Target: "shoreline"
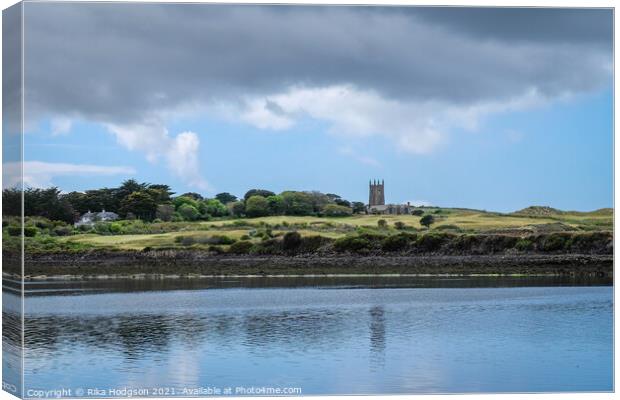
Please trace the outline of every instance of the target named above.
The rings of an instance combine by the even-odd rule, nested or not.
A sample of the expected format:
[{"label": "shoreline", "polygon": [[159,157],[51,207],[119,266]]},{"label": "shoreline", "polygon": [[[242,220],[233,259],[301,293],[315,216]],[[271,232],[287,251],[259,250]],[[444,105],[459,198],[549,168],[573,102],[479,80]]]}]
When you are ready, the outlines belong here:
[{"label": "shoreline", "polygon": [[[96,251],[90,253],[30,255],[25,259],[25,280],[57,279],[172,279],[246,277],[298,277],[427,276],[542,276],[613,277],[613,255],[589,254],[528,254],[446,255],[437,254],[425,255],[327,255],[317,254],[292,256],[230,255],[213,255],[208,253],[191,251],[111,252]],[[19,260],[14,258],[12,262],[6,263],[3,276],[20,280]]]}]

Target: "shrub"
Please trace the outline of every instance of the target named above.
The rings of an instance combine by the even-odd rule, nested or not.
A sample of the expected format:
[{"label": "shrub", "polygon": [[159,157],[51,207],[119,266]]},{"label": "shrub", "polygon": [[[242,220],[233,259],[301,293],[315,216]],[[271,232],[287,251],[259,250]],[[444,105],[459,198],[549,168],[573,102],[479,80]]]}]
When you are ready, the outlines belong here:
[{"label": "shrub", "polygon": [[409,236],[399,234],[395,235],[388,236],[382,241],[381,246],[383,250],[388,252],[399,251],[403,250],[409,246],[410,240]]},{"label": "shrub", "polygon": [[21,236],[22,230],[21,231],[21,226],[19,226],[9,225],[7,229],[10,236]]},{"label": "shrub", "polygon": [[489,235],[484,237],[482,243],[485,253],[490,253],[503,252],[509,249],[514,248],[519,239],[517,237],[504,235]]},{"label": "shrub", "polygon": [[211,252],[218,254],[220,254],[224,253],[224,251],[222,247],[217,245],[211,245],[208,247],[208,251]]},{"label": "shrub", "polygon": [[53,233],[57,236],[67,236],[72,234],[73,232],[73,228],[69,226],[58,226],[53,229]]},{"label": "shrub", "polygon": [[181,204],[178,208],[177,210],[184,220],[191,221],[197,220],[200,215],[200,214],[197,208],[192,205],[188,204]]},{"label": "shrub", "polygon": [[239,238],[242,240],[250,240],[250,236],[246,234],[244,235],[243,235]]},{"label": "shrub", "polygon": [[36,227],[32,226],[24,226],[24,236],[27,237],[33,237],[37,234],[38,230]]},{"label": "shrub", "polygon": [[235,254],[248,254],[251,250],[253,246],[252,242],[248,241],[240,241],[233,243],[229,248],[229,252]]},{"label": "shrub", "polygon": [[553,233],[555,234],[550,234],[542,237],[542,239],[540,242],[540,249],[544,251],[556,251],[564,249],[570,236],[566,234],[560,233]]},{"label": "shrub", "polygon": [[398,230],[403,230],[407,228],[407,225],[401,221],[397,221],[394,223],[394,227]]},{"label": "shrub", "polygon": [[293,232],[287,232],[284,236],[282,241],[282,245],[283,249],[288,251],[296,249],[301,245],[302,239],[301,235],[296,231],[291,231]]},{"label": "shrub", "polygon": [[520,251],[527,251],[532,249],[533,245],[532,241],[526,238],[519,238],[515,244],[514,248]]},{"label": "shrub", "polygon": [[206,243],[212,244],[229,245],[235,243],[236,241],[235,239],[225,235],[215,235],[208,238],[207,237]]},{"label": "shrub", "polygon": [[424,211],[420,209],[416,209],[411,212],[411,215],[416,216],[420,216],[424,215]]},{"label": "shrub", "polygon": [[430,233],[421,236],[417,239],[416,244],[422,252],[430,252],[438,250],[447,240],[455,236],[444,233]]},{"label": "shrub", "polygon": [[314,252],[323,246],[333,241],[333,239],[317,235],[313,236],[306,236],[301,238],[301,244],[297,252],[305,253],[310,252]]},{"label": "shrub", "polygon": [[94,226],[94,229],[96,233],[105,235],[110,233],[109,226],[111,224],[104,222],[96,222]]},{"label": "shrub", "polygon": [[431,224],[433,224],[435,221],[434,215],[428,214],[422,217],[419,222],[421,222],[419,223],[427,228],[429,228]]},{"label": "shrub", "polygon": [[113,234],[120,234],[122,230],[122,227],[120,223],[118,223],[114,222],[109,225],[109,231]]},{"label": "shrub", "polygon": [[379,219],[377,222],[377,224],[380,229],[384,229],[387,228],[387,221],[383,219]]},{"label": "shrub", "polygon": [[344,217],[352,215],[352,209],[349,207],[344,206],[335,204],[329,204],[324,207],[323,208],[323,214],[328,217]]},{"label": "shrub", "polygon": [[365,238],[357,236],[346,236],[336,240],[334,243],[334,249],[339,252],[351,251],[354,252],[360,252],[358,251],[369,249],[371,244],[369,240]]}]

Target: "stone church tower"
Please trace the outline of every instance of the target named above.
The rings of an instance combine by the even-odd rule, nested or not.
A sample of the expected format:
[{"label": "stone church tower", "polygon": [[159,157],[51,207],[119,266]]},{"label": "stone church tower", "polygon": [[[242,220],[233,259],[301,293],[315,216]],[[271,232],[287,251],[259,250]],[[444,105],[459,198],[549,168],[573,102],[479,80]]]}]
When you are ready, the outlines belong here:
[{"label": "stone church tower", "polygon": [[369,207],[380,205],[385,205],[384,182],[383,179],[381,182],[377,181],[370,181],[369,186]]}]

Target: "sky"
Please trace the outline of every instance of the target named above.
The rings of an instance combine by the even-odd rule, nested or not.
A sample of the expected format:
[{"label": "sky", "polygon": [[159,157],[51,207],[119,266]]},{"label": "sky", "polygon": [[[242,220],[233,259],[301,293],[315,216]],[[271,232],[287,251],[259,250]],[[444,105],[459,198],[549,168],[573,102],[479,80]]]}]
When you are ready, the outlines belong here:
[{"label": "sky", "polygon": [[168,184],[178,193],[193,191],[209,196],[226,191],[241,197],[248,189],[313,190],[338,194],[350,200],[367,201],[369,179],[385,179],[386,201],[511,211],[537,204],[572,210],[592,210],[613,205],[613,102],[612,11],[603,9],[554,9],[201,5],[195,4],[25,3],[25,99],[24,183],[37,187],[55,185],[66,191],[116,186],[125,179]]}]

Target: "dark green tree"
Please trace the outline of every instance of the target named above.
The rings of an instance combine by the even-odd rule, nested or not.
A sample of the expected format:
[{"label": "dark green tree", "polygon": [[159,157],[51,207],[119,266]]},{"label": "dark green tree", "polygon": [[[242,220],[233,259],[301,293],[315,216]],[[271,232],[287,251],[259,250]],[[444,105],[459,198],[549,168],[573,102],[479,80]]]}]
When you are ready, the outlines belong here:
[{"label": "dark green tree", "polygon": [[244,196],[244,200],[248,200],[251,197],[256,195],[261,196],[266,198],[270,196],[275,195],[276,194],[268,190],[260,189],[250,189]]},{"label": "dark green tree", "polygon": [[424,226],[428,229],[435,221],[435,220],[434,216],[430,214],[426,214],[419,220],[420,224]]},{"label": "dark green tree", "polygon": [[365,204],[361,202],[353,202],[351,205],[354,213],[358,214],[359,213],[365,213],[366,209]]},{"label": "dark green tree", "polygon": [[269,214],[269,204],[266,198],[262,196],[258,195],[250,196],[245,203],[245,214],[249,217],[258,217],[265,216]]},{"label": "dark green tree", "polygon": [[157,204],[154,198],[146,191],[138,191],[130,194],[123,199],[120,210],[121,215],[125,216],[129,213],[133,214],[138,218],[147,221],[154,219],[157,208]]},{"label": "dark green tree", "polygon": [[237,197],[227,192],[222,192],[224,193],[220,193],[216,194],[215,198],[221,202],[222,204],[226,204],[234,202],[238,200]]}]

